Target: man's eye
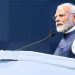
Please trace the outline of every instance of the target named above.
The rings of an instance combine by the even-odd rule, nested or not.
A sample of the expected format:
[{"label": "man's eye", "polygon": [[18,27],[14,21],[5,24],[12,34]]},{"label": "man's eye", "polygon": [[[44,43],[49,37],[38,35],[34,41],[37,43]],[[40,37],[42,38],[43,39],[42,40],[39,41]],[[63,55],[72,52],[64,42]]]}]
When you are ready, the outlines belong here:
[{"label": "man's eye", "polygon": [[64,14],[60,14],[56,16],[53,16],[53,19],[56,19],[58,17],[62,17],[66,15]]},{"label": "man's eye", "polygon": [[62,17],[66,15],[65,14],[61,14],[58,16]]}]

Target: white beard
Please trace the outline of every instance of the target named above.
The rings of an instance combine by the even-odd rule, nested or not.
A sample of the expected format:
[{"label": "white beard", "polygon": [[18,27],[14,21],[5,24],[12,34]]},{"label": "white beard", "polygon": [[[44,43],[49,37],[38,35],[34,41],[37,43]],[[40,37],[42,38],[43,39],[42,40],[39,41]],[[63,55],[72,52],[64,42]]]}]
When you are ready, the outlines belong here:
[{"label": "white beard", "polygon": [[63,26],[61,25],[59,26],[57,26],[57,31],[60,32],[65,32],[66,28],[64,24]]},{"label": "white beard", "polygon": [[57,26],[57,31],[59,32],[63,32],[64,33],[74,26],[74,24],[71,18],[69,18],[69,19],[65,24]]}]

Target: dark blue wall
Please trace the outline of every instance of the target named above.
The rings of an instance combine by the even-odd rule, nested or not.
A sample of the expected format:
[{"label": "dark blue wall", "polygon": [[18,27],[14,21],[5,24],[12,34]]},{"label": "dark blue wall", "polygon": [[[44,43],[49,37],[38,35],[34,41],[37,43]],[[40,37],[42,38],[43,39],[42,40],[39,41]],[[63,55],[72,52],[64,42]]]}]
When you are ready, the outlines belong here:
[{"label": "dark blue wall", "polygon": [[42,39],[47,36],[48,36],[48,32],[51,31],[55,31],[56,33],[56,35],[55,36],[51,38],[46,40],[44,43],[40,43],[34,46],[30,47],[24,50],[29,50],[41,52],[48,53],[53,53],[55,50],[59,42],[63,35],[61,33],[57,33],[56,31],[55,24],[54,20],[52,18],[55,12],[56,8],[57,5],[61,3],[67,2],[71,2],[74,3],[74,1],[68,0],[64,1],[66,0],[0,0],[0,49],[2,49],[7,50],[5,49],[15,50],[23,46],[28,44]]}]

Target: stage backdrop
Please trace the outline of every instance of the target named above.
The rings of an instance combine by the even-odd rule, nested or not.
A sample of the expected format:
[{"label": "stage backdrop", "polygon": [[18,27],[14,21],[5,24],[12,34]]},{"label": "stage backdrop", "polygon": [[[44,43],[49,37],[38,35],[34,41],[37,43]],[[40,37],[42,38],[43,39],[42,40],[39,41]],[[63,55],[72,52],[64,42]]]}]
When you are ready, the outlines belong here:
[{"label": "stage backdrop", "polygon": [[2,49],[7,50],[5,49],[15,50],[21,47],[23,47],[23,46],[31,43],[42,39],[47,36],[48,36],[49,32],[52,31],[56,32],[56,33],[55,36],[48,39],[42,42],[32,46],[25,49],[23,50],[29,50],[41,52],[46,53],[52,53],[54,52],[56,48],[59,43],[59,42],[63,35],[62,33],[57,33],[56,30],[55,26],[55,22],[54,22],[53,18],[56,8],[57,5],[62,3],[67,2],[75,3],[75,1],[69,0],[64,1],[66,0],[0,0],[0,49]]}]

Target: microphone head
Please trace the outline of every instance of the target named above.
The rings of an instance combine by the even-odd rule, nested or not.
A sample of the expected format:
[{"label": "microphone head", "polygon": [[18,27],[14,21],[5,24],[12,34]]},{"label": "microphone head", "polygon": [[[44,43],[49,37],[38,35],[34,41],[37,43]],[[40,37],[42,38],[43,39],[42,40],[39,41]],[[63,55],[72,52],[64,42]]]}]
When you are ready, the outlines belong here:
[{"label": "microphone head", "polygon": [[48,36],[50,37],[55,35],[55,32],[49,32]]}]

